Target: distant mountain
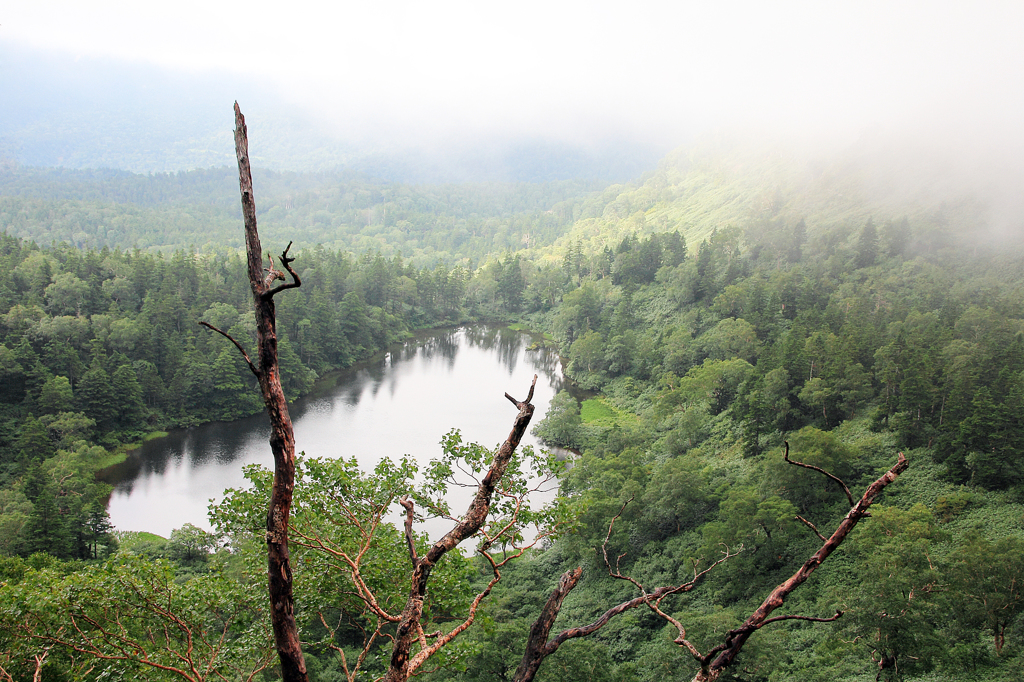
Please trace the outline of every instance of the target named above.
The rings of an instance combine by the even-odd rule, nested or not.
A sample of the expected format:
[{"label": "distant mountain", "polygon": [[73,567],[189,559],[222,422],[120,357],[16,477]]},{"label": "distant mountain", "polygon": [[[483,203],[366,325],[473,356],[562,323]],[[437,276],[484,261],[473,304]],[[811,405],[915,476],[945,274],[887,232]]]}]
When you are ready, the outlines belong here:
[{"label": "distant mountain", "polygon": [[568,245],[580,241],[585,251],[596,252],[628,235],[679,230],[694,248],[714,231],[734,227],[759,236],[787,229],[805,219],[808,234],[858,234],[868,218],[878,222],[908,220],[935,243],[929,246],[1019,243],[1024,230],[1024,202],[1017,190],[1021,176],[1017,166],[976,164],[966,168],[962,156],[903,146],[897,141],[869,135],[841,149],[807,151],[790,144],[719,134],[706,136],[694,144],[673,151],[637,183],[610,186],[583,203],[574,227],[550,247],[550,258],[561,258]]},{"label": "distant mountain", "polygon": [[276,170],[307,171],[353,170],[393,182],[420,183],[488,181],[539,182],[574,179],[627,180],[653,168],[666,150],[638,145],[628,140],[613,140],[590,146],[566,144],[538,138],[459,140],[419,149],[394,145],[385,149],[334,137],[298,107],[291,107],[271,87],[236,75],[179,73],[151,65],[84,57],[0,44],[0,158],[28,167],[109,168],[143,173],[168,172],[234,164],[232,102],[238,100],[246,114],[255,166]]}]

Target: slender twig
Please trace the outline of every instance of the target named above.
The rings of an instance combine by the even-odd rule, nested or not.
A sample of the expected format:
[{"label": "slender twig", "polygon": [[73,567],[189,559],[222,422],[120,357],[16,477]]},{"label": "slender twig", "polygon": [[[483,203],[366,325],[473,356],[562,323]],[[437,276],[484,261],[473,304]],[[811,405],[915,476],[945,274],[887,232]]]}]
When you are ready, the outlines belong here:
[{"label": "slender twig", "polygon": [[802,522],[810,528],[817,536],[817,537],[823,541],[827,541],[827,538],[821,534],[814,524],[800,515],[796,515],[796,519]]},{"label": "slender twig", "polygon": [[784,441],[785,447],[784,460],[789,463],[797,466],[817,471],[839,484],[845,493],[851,507],[855,506],[855,502],[851,492],[847,485],[841,479],[827,471],[819,467],[792,460],[789,457],[789,445],[788,441]]},{"label": "slender twig", "polygon": [[255,377],[260,377],[259,372],[253,363],[245,350],[238,341],[234,339],[231,335],[214,326],[211,324],[204,321],[199,321],[199,324],[206,327],[223,336],[233,343],[242,355],[248,367]]},{"label": "slender twig", "polygon": [[609,561],[607,551],[607,546],[611,536],[615,522],[619,519],[628,504],[633,501],[635,495],[631,495],[630,498],[623,503],[619,511],[611,520],[609,524],[605,539],[602,545],[602,552],[605,563],[610,576],[625,579],[618,571],[619,563],[624,554],[618,556],[616,560],[616,568],[614,572]]}]

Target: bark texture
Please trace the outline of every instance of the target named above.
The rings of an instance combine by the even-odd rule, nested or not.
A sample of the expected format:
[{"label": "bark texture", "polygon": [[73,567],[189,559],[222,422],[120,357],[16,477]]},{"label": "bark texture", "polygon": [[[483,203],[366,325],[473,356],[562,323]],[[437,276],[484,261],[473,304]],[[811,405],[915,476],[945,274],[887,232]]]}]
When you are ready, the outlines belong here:
[{"label": "bark texture", "polygon": [[549,633],[560,611],[562,603],[571,590],[575,587],[582,575],[582,566],[572,571],[568,571],[561,576],[558,587],[553,591],[542,610],[541,614],[532,626],[523,658],[513,677],[513,682],[527,682],[533,679],[536,674],[543,659],[557,649],[561,642],[554,643],[548,642]]},{"label": "bark texture", "polygon": [[[270,443],[275,463],[274,484],[267,517],[268,587],[275,644],[280,660],[283,679],[287,682],[305,682],[308,678],[294,616],[294,605],[288,543],[288,529],[294,484],[295,444],[293,428],[280,378],[274,296],[282,290],[300,286],[301,280],[289,264],[294,260],[288,257],[288,247],[281,255],[281,264],[293,279],[288,283],[283,272],[274,269],[273,259],[268,257],[270,265],[264,273],[261,243],[258,235],[245,121],[236,101],[234,107],[236,127],[234,131],[246,244],[248,277],[252,291],[257,329],[258,358],[256,366],[245,356],[250,368],[258,379],[271,427]],[[282,284],[272,287],[276,280],[283,280]]]},{"label": "bark texture", "polygon": [[478,532],[486,521],[494,491],[504,475],[511,459],[529,424],[535,409],[531,403],[537,379],[535,375],[525,401],[517,401],[506,393],[506,398],[516,405],[518,412],[509,436],[499,448],[489,469],[478,486],[476,493],[465,514],[452,530],[432,545],[425,555],[417,557],[413,546],[410,558],[413,565],[410,594],[402,613],[394,640],[394,645],[389,669],[383,678],[384,682],[404,682],[421,663],[436,650],[436,646],[422,649],[417,654],[411,655],[413,644],[419,640],[420,636],[424,602],[432,569],[445,554]]}]

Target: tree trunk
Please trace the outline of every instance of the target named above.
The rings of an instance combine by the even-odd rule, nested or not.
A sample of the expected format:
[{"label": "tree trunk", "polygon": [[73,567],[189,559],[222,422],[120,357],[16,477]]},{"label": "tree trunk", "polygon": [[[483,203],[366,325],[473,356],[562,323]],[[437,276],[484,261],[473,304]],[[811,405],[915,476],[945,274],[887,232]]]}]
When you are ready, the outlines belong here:
[{"label": "tree trunk", "polygon": [[413,658],[411,654],[412,646],[418,639],[427,587],[432,569],[445,554],[476,533],[485,523],[494,491],[504,475],[513,454],[529,424],[535,408],[531,403],[537,378],[535,374],[527,398],[523,401],[517,401],[506,393],[506,397],[515,404],[519,411],[509,436],[499,448],[487,473],[481,481],[474,498],[461,521],[450,531],[433,545],[423,557],[415,558],[409,598],[402,613],[395,637],[390,666],[382,682],[405,682],[427,654],[422,651]]},{"label": "tree trunk", "polygon": [[271,426],[270,443],[275,462],[274,482],[267,518],[268,587],[275,644],[280,660],[283,679],[287,682],[306,682],[308,678],[294,616],[294,605],[288,543],[288,527],[294,485],[295,447],[293,428],[281,383],[278,361],[274,295],[285,288],[298,287],[301,283],[291,267],[286,248],[281,258],[282,264],[293,277],[293,282],[270,288],[276,279],[284,280],[284,274],[274,270],[272,258],[268,276],[263,275],[262,252],[257,227],[245,122],[236,101],[234,106],[236,127],[234,132],[239,175],[247,254],[247,270],[252,292],[257,326],[258,368],[250,367],[257,376]]},{"label": "tree trunk", "polygon": [[551,594],[543,609],[541,614],[532,626],[523,658],[513,677],[513,682],[532,682],[544,658],[555,650],[558,646],[550,647],[548,641],[550,631],[559,613],[562,603],[571,590],[576,586],[582,574],[582,568],[578,568],[573,571],[568,571],[561,576],[558,587]]}]

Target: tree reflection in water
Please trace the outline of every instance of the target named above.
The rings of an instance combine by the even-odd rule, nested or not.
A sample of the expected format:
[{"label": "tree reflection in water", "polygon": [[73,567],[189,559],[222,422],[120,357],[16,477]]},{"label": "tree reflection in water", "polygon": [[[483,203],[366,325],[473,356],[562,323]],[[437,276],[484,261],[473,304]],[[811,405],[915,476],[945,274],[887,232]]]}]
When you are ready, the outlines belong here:
[{"label": "tree reflection in water", "polygon": [[[558,356],[550,350],[525,350],[535,339],[528,334],[496,326],[480,325],[425,333],[353,367],[321,378],[312,393],[292,405],[298,449],[310,456],[357,456],[364,469],[369,471],[381,457],[411,454],[424,464],[439,453],[440,437],[453,427],[462,430],[464,438],[495,446],[507,435],[509,417],[504,392],[528,385],[535,372],[539,377],[535,400],[538,418],[545,414],[550,399],[565,385]],[[112,521],[118,529],[151,531],[165,536],[186,522],[207,528],[206,509],[210,498],[219,498],[225,488],[243,486],[242,465],[250,463],[272,464],[267,419],[263,414],[229,423],[215,423],[172,432],[168,437],[151,441],[132,454],[126,462],[106,472],[106,480],[116,485],[109,504]],[[532,434],[523,443],[540,446]]]}]

